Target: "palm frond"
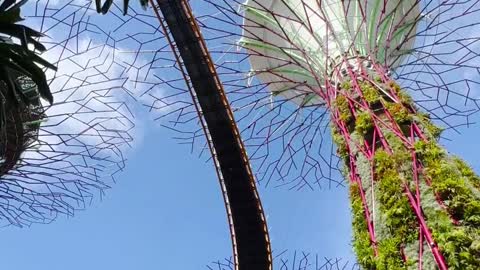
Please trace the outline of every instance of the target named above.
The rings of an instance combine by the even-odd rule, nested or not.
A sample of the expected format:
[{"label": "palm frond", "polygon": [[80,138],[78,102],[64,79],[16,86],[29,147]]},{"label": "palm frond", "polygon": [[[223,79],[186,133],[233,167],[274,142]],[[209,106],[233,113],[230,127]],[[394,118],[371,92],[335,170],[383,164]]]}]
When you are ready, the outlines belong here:
[{"label": "palm frond", "polygon": [[[95,0],[96,8],[97,12],[99,13],[106,14],[110,9],[113,3],[113,0],[106,0],[102,6],[102,0]],[[124,0],[123,3],[123,14],[126,15],[128,11],[129,3],[131,1],[127,0]],[[144,8],[146,8],[148,5],[148,0],[139,0],[140,5]]]},{"label": "palm frond", "polygon": [[[0,96],[2,105],[0,108],[0,130],[4,129],[4,117],[7,109],[13,109],[19,106],[27,106],[32,105],[32,99],[27,98],[18,79],[21,77],[28,77],[36,86],[39,96],[53,104],[53,96],[51,92],[44,72],[44,68],[56,70],[55,66],[38,55],[37,51],[42,52],[46,50],[45,46],[40,43],[37,39],[43,36],[43,34],[29,27],[19,24],[23,19],[20,14],[21,8],[27,1],[3,0],[0,5]],[[29,46],[32,45],[33,49]]]}]

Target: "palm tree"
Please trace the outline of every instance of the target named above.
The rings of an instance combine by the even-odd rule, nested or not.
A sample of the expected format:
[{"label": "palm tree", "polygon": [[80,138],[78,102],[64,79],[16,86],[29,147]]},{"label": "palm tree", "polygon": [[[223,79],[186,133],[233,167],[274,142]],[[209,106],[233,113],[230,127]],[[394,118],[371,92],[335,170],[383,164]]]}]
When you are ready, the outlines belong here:
[{"label": "palm tree", "polygon": [[0,176],[7,172],[16,164],[21,154],[38,132],[39,124],[44,116],[40,98],[47,100],[50,104],[54,101],[43,68],[57,70],[55,66],[39,56],[36,52],[42,52],[47,49],[35,39],[43,36],[41,33],[18,23],[23,20],[20,15],[21,8],[28,0],[23,0],[17,3],[13,0],[4,0],[0,5],[0,127],[0,157],[4,160],[0,165]]},{"label": "palm tree", "polygon": [[[53,97],[50,91],[42,66],[56,71],[56,67],[39,56],[35,51],[43,52],[47,49],[40,43],[34,39],[43,36],[43,34],[26,26],[17,23],[23,20],[20,15],[20,9],[28,0],[23,0],[17,3],[15,0],[4,0],[0,6],[0,60],[3,64],[0,68],[0,80],[4,83],[7,91],[2,91],[3,98],[10,102],[15,103],[21,100],[29,105],[29,99],[23,94],[22,87],[16,79],[20,76],[25,76],[29,78],[36,84],[39,93],[42,98],[46,99],[49,103],[53,103]],[[20,45],[14,42],[14,38],[19,39]],[[29,46],[33,46],[34,50],[31,50]]]}]

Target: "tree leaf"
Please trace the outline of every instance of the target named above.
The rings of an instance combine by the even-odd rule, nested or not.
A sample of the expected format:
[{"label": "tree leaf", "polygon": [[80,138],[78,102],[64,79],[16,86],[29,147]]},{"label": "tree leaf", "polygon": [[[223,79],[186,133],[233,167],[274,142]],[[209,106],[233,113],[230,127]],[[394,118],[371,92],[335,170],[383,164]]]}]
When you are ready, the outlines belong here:
[{"label": "tree leaf", "polygon": [[0,12],[4,12],[4,11],[15,3],[15,0],[5,0],[0,6]]},{"label": "tree leaf", "polygon": [[[101,6],[101,0],[95,0],[96,7],[97,13],[99,13],[106,14],[109,10],[110,9],[112,4],[113,4],[113,0],[106,0],[103,6]],[[130,0],[124,0],[123,5],[123,14],[126,15],[128,11],[129,1]],[[148,5],[148,0],[139,0],[139,2],[145,10]]]},{"label": "tree leaf", "polygon": [[113,5],[113,0],[106,0],[102,8],[102,14],[106,14],[111,7],[112,3]]},{"label": "tree leaf", "polygon": [[123,10],[124,9],[123,15],[127,15],[129,4],[129,0],[124,0]]}]

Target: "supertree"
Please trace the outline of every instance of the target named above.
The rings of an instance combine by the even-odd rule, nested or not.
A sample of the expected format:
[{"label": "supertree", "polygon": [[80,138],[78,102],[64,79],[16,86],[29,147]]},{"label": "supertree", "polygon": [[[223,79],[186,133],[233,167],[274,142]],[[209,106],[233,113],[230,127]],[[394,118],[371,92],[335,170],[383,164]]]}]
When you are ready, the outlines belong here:
[{"label": "supertree", "polygon": [[[67,183],[68,171],[57,177],[64,190],[52,193],[58,197],[57,201],[66,200],[64,193],[77,191],[65,186],[70,183],[83,187],[78,192],[78,197],[72,198],[82,203],[89,194],[88,184],[87,180],[94,180],[98,188],[104,188],[104,182],[96,178],[100,169],[107,170],[116,157],[122,158],[116,165],[121,169],[123,158],[120,151],[114,152],[130,140],[128,132],[132,124],[129,120],[130,112],[122,100],[135,95],[135,91],[152,90],[154,94],[161,94],[161,89],[149,86],[150,81],[158,76],[156,72],[157,57],[161,59],[162,48],[158,49],[158,44],[168,44],[164,40],[168,39],[158,21],[158,17],[141,10],[132,10],[127,14],[128,0],[122,8],[110,1],[95,1],[95,7],[90,0],[75,0],[64,2],[39,0],[30,2],[26,12],[28,23],[42,33],[40,41],[47,45],[46,52],[43,56],[58,67],[58,72],[47,73],[56,102],[45,110],[49,124],[57,112],[60,119],[52,124],[54,128],[69,121],[78,120],[82,129],[78,130],[75,123],[65,129],[59,128],[49,133],[68,136],[71,132],[79,134],[72,139],[83,155],[71,151],[68,139],[64,140],[61,135],[58,143],[66,148],[59,159],[45,164],[52,170],[73,158],[72,167],[78,169],[78,175],[72,175],[73,179]],[[247,269],[271,269],[270,244],[264,215],[248,160],[244,148],[227,102],[222,98],[220,107],[213,102],[202,110],[211,112],[211,116],[204,122],[210,126],[205,131],[211,143],[211,151],[218,174],[228,216],[236,264]],[[211,70],[201,67],[206,84],[211,86],[216,75]],[[38,164],[27,164],[40,172],[45,169]],[[207,101],[212,98],[212,93],[207,93],[204,97]],[[221,92],[217,90],[212,99],[218,99]],[[98,15],[94,12],[108,13],[107,17]],[[26,156],[19,160],[26,162],[31,161]],[[89,164],[90,158],[101,164]],[[79,167],[75,162],[83,162],[85,167]],[[73,108],[67,107],[71,99]],[[206,59],[209,55],[197,55]],[[41,123],[40,129],[48,126]],[[52,208],[55,215],[59,210]],[[70,209],[71,203],[64,203]],[[147,1],[140,1],[144,6]],[[221,136],[228,138],[222,141]],[[47,146],[55,145],[49,142]],[[82,179],[88,176],[92,179]],[[59,152],[56,148],[52,152]],[[47,178],[46,185],[50,184]],[[107,156],[109,150],[113,151]]]},{"label": "supertree", "polygon": [[[320,255],[304,251],[296,251],[284,250],[280,252],[274,252],[273,260],[276,265],[278,270],[357,270],[361,267],[356,263],[350,262],[341,258],[333,258],[321,257]],[[206,269],[211,270],[232,270],[236,269],[232,258],[225,258],[225,259],[212,262],[206,266]]]},{"label": "supertree", "polygon": [[[480,206],[479,197],[480,179],[464,161],[449,154],[438,142],[442,130],[433,121],[441,122],[448,129],[471,123],[471,117],[479,108],[475,92],[478,85],[478,33],[480,3],[476,1],[403,1],[389,0],[333,1],[287,0],[213,1],[205,0],[192,3],[195,17],[202,33],[196,37],[212,55],[217,73],[226,90],[260,181],[268,185],[273,182],[293,188],[318,187],[326,180],[331,184],[343,184],[337,175],[339,162],[350,189],[355,251],[362,266],[367,269],[397,269],[406,268],[429,269],[478,269],[480,265],[479,247]],[[170,95],[150,95],[154,100],[152,108],[177,107],[161,117],[173,119],[173,126],[193,142],[199,139],[199,129],[183,130],[178,124],[195,121],[195,109],[179,97],[188,90],[177,86],[182,77],[170,76],[159,83],[173,91]],[[156,60],[173,63],[163,68],[178,67],[192,59],[170,57]],[[179,38],[173,52],[194,41]],[[159,1],[159,6],[170,4],[187,5],[187,1]],[[171,35],[176,38],[179,22],[171,27]],[[164,16],[167,22],[176,15],[171,13]],[[335,147],[338,157],[331,155]]]},{"label": "supertree", "polygon": [[[131,132],[134,126],[131,113],[126,104],[128,90],[123,86],[126,80],[110,56],[114,50],[106,44],[93,44],[87,36],[91,33],[73,16],[67,16],[58,9],[47,8],[45,3],[29,3],[25,5],[26,1],[3,1],[1,5],[2,74],[0,88],[2,94],[0,146],[0,218],[2,225],[28,226],[34,223],[49,223],[60,214],[73,215],[75,209],[80,209],[88,205],[97,193],[101,195],[112,181],[115,174],[125,167],[125,151],[132,142]],[[26,19],[21,26],[20,8]],[[7,26],[7,19],[16,24]],[[8,80],[7,72],[14,80]],[[45,51],[40,58],[39,53]],[[74,9],[80,6],[70,6]]]}]

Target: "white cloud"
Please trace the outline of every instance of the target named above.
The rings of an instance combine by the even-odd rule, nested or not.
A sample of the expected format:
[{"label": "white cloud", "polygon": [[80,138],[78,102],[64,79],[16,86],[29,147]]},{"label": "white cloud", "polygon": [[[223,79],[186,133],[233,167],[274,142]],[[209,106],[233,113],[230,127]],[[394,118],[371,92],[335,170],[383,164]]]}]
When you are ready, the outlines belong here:
[{"label": "white cloud", "polygon": [[[22,165],[3,176],[0,186],[0,194],[12,192],[16,189],[20,190],[16,195],[18,200],[1,203],[7,207],[0,211],[0,219],[8,223],[27,223],[43,216],[50,218],[56,216],[57,211],[70,213],[69,205],[82,207],[82,197],[89,197],[91,193],[98,193],[94,187],[104,188],[109,178],[124,166],[123,160],[141,140],[144,133],[145,123],[134,115],[138,112],[137,103],[132,97],[147,90],[149,84],[135,82],[140,74],[140,79],[153,80],[153,74],[145,75],[154,54],[146,53],[139,56],[128,51],[142,50],[133,40],[121,44],[113,41],[110,27],[117,27],[125,22],[114,20],[115,16],[103,16],[95,14],[92,18],[88,18],[89,11],[85,8],[90,1],[74,0],[75,4],[55,13],[53,9],[45,10],[45,2],[52,8],[61,7],[63,1],[41,1],[26,9],[27,17],[26,24],[36,29],[41,29],[47,36],[41,40],[50,49],[41,56],[58,66],[58,72],[50,70],[46,72],[55,101],[53,105],[45,104],[47,120],[42,123],[37,142],[26,150],[22,157]],[[51,16],[40,18],[44,11]],[[155,89],[156,93],[162,89]]]}]

